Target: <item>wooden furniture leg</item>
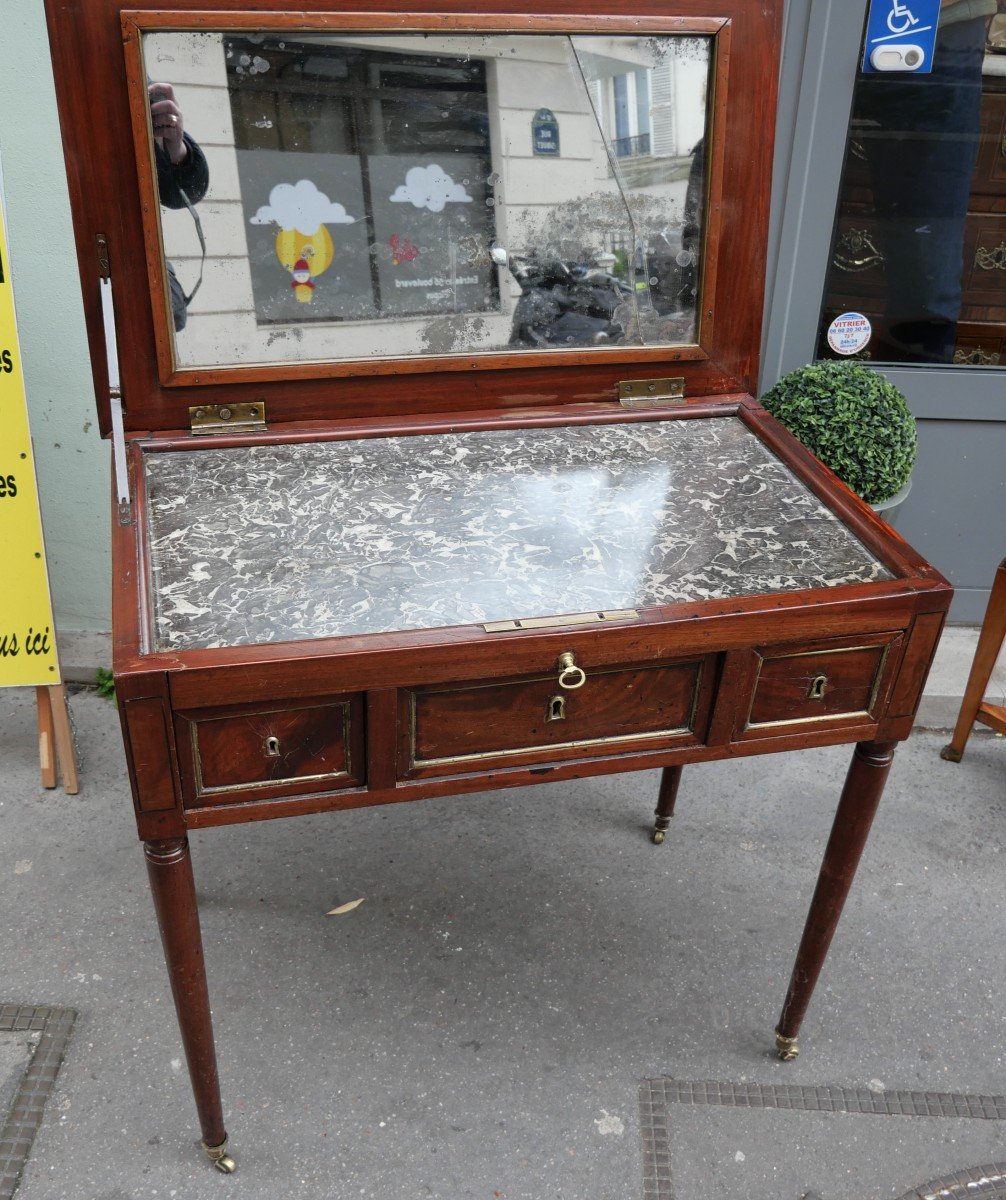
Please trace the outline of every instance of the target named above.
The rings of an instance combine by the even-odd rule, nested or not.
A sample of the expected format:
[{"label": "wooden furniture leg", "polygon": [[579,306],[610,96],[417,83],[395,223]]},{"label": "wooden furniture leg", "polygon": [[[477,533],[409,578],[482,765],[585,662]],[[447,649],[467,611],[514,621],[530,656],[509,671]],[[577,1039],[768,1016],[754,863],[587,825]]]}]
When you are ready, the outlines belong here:
[{"label": "wooden furniture leg", "polygon": [[39,752],[42,787],[49,789],[57,787],[58,773],[62,776],[64,789],[67,794],[76,794],[79,790],[78,772],[66,691],[64,685],[50,685],[36,687]]},{"label": "wooden furniture leg", "polygon": [[663,843],[673,815],[679,785],[683,768],[677,764],[663,769],[657,807],[655,811],[655,821],[651,840],[658,845]]},{"label": "wooden furniture leg", "polygon": [[1006,558],[997,569],[958,719],[950,744],[943,749],[940,756],[947,761],[960,762],[976,719],[1001,733],[1006,733],[1006,708],[982,702],[986,689],[1006,636]]},{"label": "wooden furniture leg", "polygon": [[70,795],[77,794],[79,790],[79,784],[75,749],[65,685],[54,685],[48,689],[51,697],[52,720],[56,751],[56,757],[65,792]]},{"label": "wooden furniture leg", "polygon": [[797,1036],[835,931],[873,821],[893,759],[895,744],[862,742],[856,746],[836,814],[776,1033],[776,1045],[779,1058],[788,1061],[798,1056]]},{"label": "wooden furniture leg", "polygon": [[38,739],[42,788],[50,789],[55,788],[57,784],[56,757],[53,722],[53,712],[51,694],[49,686],[36,687]]},{"label": "wooden furniture leg", "polygon": [[203,1148],[218,1169],[229,1174],[236,1169],[235,1161],[227,1152],[227,1136],[224,1126],[205,969],[191,861],[187,838],[148,842],[144,846],[154,903],[175,1006],[201,1128]]}]

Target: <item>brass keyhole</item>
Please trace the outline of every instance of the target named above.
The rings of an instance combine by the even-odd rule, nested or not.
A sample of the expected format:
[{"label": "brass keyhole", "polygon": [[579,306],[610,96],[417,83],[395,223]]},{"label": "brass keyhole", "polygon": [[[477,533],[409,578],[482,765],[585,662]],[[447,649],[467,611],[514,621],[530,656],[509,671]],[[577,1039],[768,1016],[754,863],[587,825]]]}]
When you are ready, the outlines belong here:
[{"label": "brass keyhole", "polygon": [[827,682],[827,677],[824,675],[819,675],[812,680],[808,692],[808,698],[812,700],[823,700],[825,696],[825,689]]},{"label": "brass keyhole", "polygon": [[560,695],[556,695],[550,700],[548,705],[547,720],[552,721],[564,720],[566,716],[565,705],[566,707],[566,698]]},{"label": "brass keyhole", "polygon": [[280,746],[279,739],[274,736],[268,736],[265,741],[265,755],[271,757],[278,757],[280,754]]}]

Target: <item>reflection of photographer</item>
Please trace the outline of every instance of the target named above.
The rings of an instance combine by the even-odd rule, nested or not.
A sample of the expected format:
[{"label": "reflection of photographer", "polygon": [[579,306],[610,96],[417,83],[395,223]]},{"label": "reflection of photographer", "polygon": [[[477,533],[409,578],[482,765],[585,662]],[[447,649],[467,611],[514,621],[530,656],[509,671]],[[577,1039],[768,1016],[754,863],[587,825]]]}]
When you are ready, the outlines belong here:
[{"label": "reflection of photographer", "polygon": [[[209,185],[208,165],[202,150],[190,135],[184,132],[183,117],[170,83],[150,83],[148,89],[155,154],[159,196],[162,204],[173,209],[188,208],[193,217],[205,257],[205,249],[200,223],[194,208],[205,196]],[[185,294],[171,263],[166,262],[175,331],[185,328],[188,305],[198,289],[202,277],[189,294]]]}]

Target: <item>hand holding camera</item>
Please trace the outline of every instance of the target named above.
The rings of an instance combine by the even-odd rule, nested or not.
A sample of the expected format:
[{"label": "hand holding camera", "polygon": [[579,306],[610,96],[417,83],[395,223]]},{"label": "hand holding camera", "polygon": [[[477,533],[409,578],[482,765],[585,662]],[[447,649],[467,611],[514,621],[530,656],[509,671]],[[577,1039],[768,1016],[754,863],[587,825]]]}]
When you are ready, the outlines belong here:
[{"label": "hand holding camera", "polygon": [[183,116],[175,98],[172,86],[166,83],[152,83],[148,87],[152,127],[154,136],[166,151],[173,165],[177,166],[185,160],[188,151],[183,135]]}]

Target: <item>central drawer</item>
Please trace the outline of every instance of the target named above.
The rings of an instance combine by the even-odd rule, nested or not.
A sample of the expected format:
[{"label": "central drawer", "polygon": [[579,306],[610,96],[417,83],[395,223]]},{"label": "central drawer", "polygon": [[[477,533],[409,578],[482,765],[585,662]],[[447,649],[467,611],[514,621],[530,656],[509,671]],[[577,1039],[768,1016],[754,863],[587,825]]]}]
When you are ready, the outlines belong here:
[{"label": "central drawer", "polygon": [[573,665],[560,684],[561,662],[549,674],[470,684],[402,690],[400,694],[401,763],[403,777],[471,771],[482,767],[553,761],[571,754],[594,756],[696,743],[708,715],[712,662],[704,658],[592,669]]}]

